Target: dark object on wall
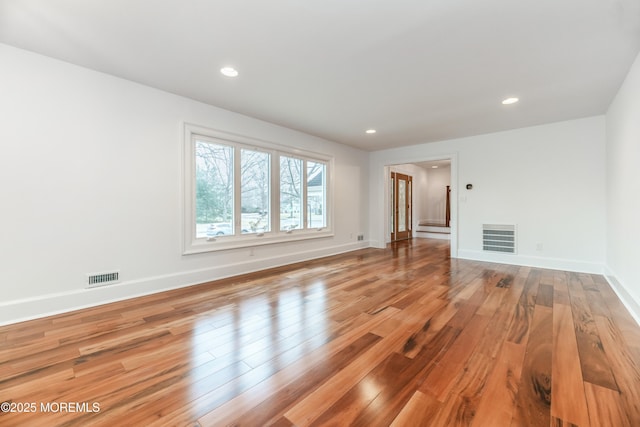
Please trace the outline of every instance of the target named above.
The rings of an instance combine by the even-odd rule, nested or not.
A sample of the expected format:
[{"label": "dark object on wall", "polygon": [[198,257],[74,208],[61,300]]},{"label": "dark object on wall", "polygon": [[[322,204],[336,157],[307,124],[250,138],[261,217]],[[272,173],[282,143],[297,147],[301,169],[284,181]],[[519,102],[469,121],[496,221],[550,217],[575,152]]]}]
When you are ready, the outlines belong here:
[{"label": "dark object on wall", "polygon": [[450,186],[446,186],[446,202],[445,223],[445,227],[450,227],[450,219],[451,215],[450,208],[450,193],[451,191]]},{"label": "dark object on wall", "polygon": [[473,187],[473,185],[471,184],[467,184],[466,187],[466,189],[471,190]]}]

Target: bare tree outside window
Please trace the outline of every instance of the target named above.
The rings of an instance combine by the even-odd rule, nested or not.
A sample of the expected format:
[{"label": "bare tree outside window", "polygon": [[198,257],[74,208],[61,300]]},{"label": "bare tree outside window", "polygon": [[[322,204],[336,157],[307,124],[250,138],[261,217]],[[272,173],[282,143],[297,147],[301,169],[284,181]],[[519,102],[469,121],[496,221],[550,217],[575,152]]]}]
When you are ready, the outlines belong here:
[{"label": "bare tree outside window", "polygon": [[[196,141],[195,148],[196,210],[196,237],[205,237],[208,226],[213,223],[233,223],[234,213],[233,203],[234,197],[233,157],[234,147],[200,141]],[[230,226],[231,234],[234,226]]]},{"label": "bare tree outside window", "polygon": [[241,215],[242,233],[257,233],[270,231],[270,154],[264,152],[245,149],[241,149]]},{"label": "bare tree outside window", "polygon": [[303,225],[302,184],[302,176],[303,160],[285,156],[280,156],[280,230],[287,231],[297,229],[301,229]]}]

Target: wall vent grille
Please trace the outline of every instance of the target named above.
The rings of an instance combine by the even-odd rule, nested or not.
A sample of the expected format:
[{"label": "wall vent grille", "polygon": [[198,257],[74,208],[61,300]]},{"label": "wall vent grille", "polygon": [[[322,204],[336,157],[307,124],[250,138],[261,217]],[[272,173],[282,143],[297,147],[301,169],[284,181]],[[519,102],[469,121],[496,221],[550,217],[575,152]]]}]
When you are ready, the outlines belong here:
[{"label": "wall vent grille", "polygon": [[516,229],[514,225],[483,224],[483,251],[506,253],[515,253],[516,243]]},{"label": "wall vent grille", "polygon": [[87,287],[89,288],[103,286],[113,284],[119,282],[119,271],[113,271],[115,272],[96,273],[87,275]]}]

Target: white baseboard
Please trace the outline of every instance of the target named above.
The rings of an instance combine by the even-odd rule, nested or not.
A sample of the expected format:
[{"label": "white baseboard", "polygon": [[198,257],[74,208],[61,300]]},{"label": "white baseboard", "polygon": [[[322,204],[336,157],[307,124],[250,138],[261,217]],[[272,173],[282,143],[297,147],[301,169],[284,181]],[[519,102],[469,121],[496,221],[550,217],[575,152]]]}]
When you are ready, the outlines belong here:
[{"label": "white baseboard", "polygon": [[370,240],[369,242],[369,246],[374,248],[381,249],[385,249],[386,247],[387,242],[383,241],[375,240]]},{"label": "white baseboard", "polygon": [[254,272],[280,266],[343,253],[371,246],[369,241],[348,244],[243,262],[233,264],[146,278],[132,281],[128,281],[109,286],[43,295],[35,297],[9,301],[0,303],[0,326],[34,319],[142,296],[199,284],[237,275]]},{"label": "white baseboard", "polygon": [[627,309],[638,325],[640,325],[640,303],[634,299],[623,284],[618,280],[616,276],[611,270],[607,268],[604,275],[605,278],[612,288],[623,304]]},{"label": "white baseboard", "polygon": [[415,232],[414,237],[419,238],[426,238],[435,239],[446,240],[450,240],[450,234],[444,233],[436,233],[420,231],[416,231],[418,232]]},{"label": "white baseboard", "polygon": [[574,260],[518,255],[519,254],[504,254],[481,251],[469,250],[464,250],[460,249],[458,252],[458,258],[480,261],[499,263],[513,265],[519,265],[556,270],[560,270],[596,274],[604,274],[604,266],[600,264]]}]

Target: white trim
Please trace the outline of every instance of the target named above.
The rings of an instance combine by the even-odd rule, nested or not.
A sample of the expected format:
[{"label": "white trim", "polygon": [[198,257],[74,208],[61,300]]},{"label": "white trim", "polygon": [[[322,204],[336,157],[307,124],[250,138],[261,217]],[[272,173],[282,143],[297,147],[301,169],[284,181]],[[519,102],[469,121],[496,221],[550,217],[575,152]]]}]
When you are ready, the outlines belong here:
[{"label": "white trim", "polygon": [[386,248],[386,244],[384,241],[374,240],[370,240],[369,242],[369,246],[373,248],[381,249],[385,249]]},{"label": "white trim", "polygon": [[259,246],[272,244],[292,242],[311,239],[332,237],[336,234],[331,230],[319,229],[297,230],[294,229],[289,232],[284,232],[274,233],[270,237],[263,233],[258,233],[246,234],[236,237],[232,240],[225,241],[221,238],[217,239],[214,246],[214,242],[203,239],[194,239],[194,243],[188,248],[183,251],[183,255],[188,255],[215,251]]},{"label": "white trim", "polygon": [[229,277],[263,270],[290,264],[348,252],[369,247],[369,241],[360,241],[321,249],[317,249],[286,255],[272,257],[226,265],[213,267],[122,282],[114,285],[87,289],[83,288],[77,290],[9,301],[0,303],[0,326],[91,307],[200,284]]},{"label": "white trim", "polygon": [[513,265],[527,266],[547,269],[596,274],[603,274],[604,268],[602,264],[566,259],[540,257],[512,254],[505,253],[505,254],[475,250],[460,250],[458,254],[459,258],[464,259]]},{"label": "white trim", "polygon": [[619,281],[614,273],[607,267],[604,276],[605,278],[620,300],[627,309],[637,324],[640,325],[640,302],[636,301],[627,290],[627,288]]},{"label": "white trim", "polygon": [[300,157],[308,157],[312,160],[317,159],[329,160],[333,157],[321,153],[308,150],[304,150],[270,141],[244,135],[207,127],[185,122],[183,122],[184,134],[184,138],[183,142],[190,140],[192,134],[200,135],[205,137],[209,137],[222,140],[232,144],[237,143],[247,146],[247,148],[252,148],[264,151],[265,149],[285,152]]},{"label": "white trim", "polygon": [[414,232],[413,238],[425,238],[429,239],[446,240],[450,240],[450,234],[448,233],[438,233],[422,231],[418,230],[419,231]]}]

